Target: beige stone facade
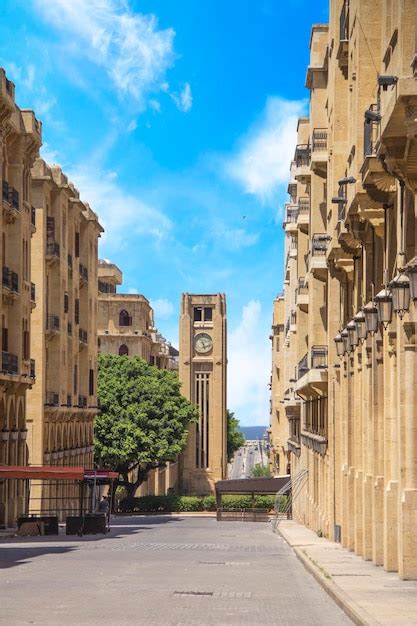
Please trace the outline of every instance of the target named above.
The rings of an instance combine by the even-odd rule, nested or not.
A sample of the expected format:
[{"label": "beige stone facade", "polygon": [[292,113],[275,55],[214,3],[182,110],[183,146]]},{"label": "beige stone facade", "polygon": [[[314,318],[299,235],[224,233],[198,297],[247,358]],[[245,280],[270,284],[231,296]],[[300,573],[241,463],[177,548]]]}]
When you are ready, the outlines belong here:
[{"label": "beige stone facade", "polygon": [[[32,199],[36,213],[36,231],[32,241],[32,279],[36,286],[36,307],[32,315],[31,350],[36,362],[36,381],[28,393],[27,403],[28,447],[30,462],[36,465],[73,465],[93,468],[93,421],[97,411],[97,286],[98,239],[102,230],[95,213],[81,200],[78,192],[58,166],[49,166],[41,159],[37,159],[32,169]],[[68,486],[61,486],[55,495],[57,509],[66,508],[70,511],[77,506],[75,491],[70,495]],[[40,494],[32,488],[31,510],[35,511],[41,509]],[[50,505],[43,502],[43,509]],[[48,497],[44,489],[43,498]]]},{"label": "beige stone facade", "polygon": [[[34,304],[34,294],[31,282],[31,241],[35,228],[35,218],[32,206],[31,171],[32,163],[37,156],[41,142],[41,126],[32,111],[19,109],[15,102],[15,86],[7,78],[4,70],[0,67],[0,172],[2,188],[2,210],[0,214],[2,273],[2,288],[0,298],[0,311],[2,323],[2,353],[0,375],[0,464],[13,465],[26,465],[28,461],[26,414],[26,391],[33,383],[35,372],[30,347],[30,327],[31,311]],[[0,482],[0,527],[13,525],[16,516],[26,511],[27,493],[24,481],[11,480]]]},{"label": "beige stone facade", "polygon": [[180,360],[179,373],[184,396],[200,408],[199,423],[190,425],[186,451],[180,456],[179,487],[181,494],[203,495],[213,493],[215,481],[226,478],[227,456],[227,343],[226,302],[224,294],[207,295],[187,294],[182,295],[180,322]]},{"label": "beige stone facade", "polygon": [[153,309],[146,297],[141,294],[125,294],[117,292],[117,286],[122,285],[122,272],[116,265],[104,260],[100,260],[98,270],[98,287],[99,291],[98,328],[100,351],[104,353],[132,356],[138,356],[161,369],[178,370],[178,352],[157,330],[155,326]]},{"label": "beige stone facade", "polygon": [[285,439],[287,425],[274,423],[276,403],[282,402],[291,428],[287,443],[293,479],[304,468],[309,474],[293,506],[293,515],[299,521],[390,571],[397,571],[403,579],[417,579],[417,543],[414,538],[417,515],[417,307],[417,266],[416,189],[417,121],[416,2],[412,0],[393,2],[386,0],[339,0],[330,2],[330,24],[313,26],[306,82],[311,94],[309,118],[300,120],[285,220],[286,256],[283,304],[273,325],[279,337],[281,356],[276,357],[284,374],[282,398],[272,397],[271,425],[277,439]]}]

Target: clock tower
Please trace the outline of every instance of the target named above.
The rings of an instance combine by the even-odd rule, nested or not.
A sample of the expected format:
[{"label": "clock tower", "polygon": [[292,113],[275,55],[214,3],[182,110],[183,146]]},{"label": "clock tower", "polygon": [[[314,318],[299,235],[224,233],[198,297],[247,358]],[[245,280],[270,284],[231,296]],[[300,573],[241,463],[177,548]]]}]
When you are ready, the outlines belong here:
[{"label": "clock tower", "polygon": [[179,372],[183,395],[199,408],[199,422],[190,425],[187,446],[180,459],[179,487],[182,494],[205,495],[214,492],[215,481],[226,478],[227,464],[227,433],[226,400],[227,360],[226,300],[224,294],[204,295],[187,293],[182,295],[180,323],[180,359]]}]

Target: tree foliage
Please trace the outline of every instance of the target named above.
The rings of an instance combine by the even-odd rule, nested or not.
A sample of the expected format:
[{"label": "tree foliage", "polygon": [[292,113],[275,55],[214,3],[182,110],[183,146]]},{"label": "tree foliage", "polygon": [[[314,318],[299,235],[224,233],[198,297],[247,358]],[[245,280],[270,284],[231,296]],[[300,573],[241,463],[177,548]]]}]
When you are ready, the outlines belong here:
[{"label": "tree foliage", "polygon": [[270,477],[270,470],[268,465],[263,465],[260,463],[256,463],[251,469],[251,477],[255,478],[256,477]]},{"label": "tree foliage", "polygon": [[137,488],[145,479],[150,469],[168,461],[173,461],[186,446],[188,423],[198,420],[198,411],[190,402],[181,395],[179,379],[175,373],[157,369],[138,357],[130,357],[104,354],[99,356],[98,394],[101,410],[95,421],[95,451],[98,462],[104,467],[112,469],[122,475],[128,495],[134,495]]},{"label": "tree foliage", "polygon": [[227,453],[228,461],[231,461],[235,453],[240,447],[244,445],[245,441],[244,435],[242,433],[239,428],[239,421],[230,410],[227,410]]}]

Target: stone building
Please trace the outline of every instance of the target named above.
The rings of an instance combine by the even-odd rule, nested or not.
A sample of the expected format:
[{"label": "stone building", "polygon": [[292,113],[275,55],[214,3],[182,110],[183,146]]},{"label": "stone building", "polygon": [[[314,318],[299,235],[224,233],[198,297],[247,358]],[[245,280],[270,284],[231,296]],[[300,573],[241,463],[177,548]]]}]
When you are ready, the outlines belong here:
[{"label": "stone building", "polygon": [[214,492],[215,481],[226,478],[227,456],[227,345],[226,302],[224,294],[207,295],[187,294],[182,295],[180,322],[180,362],[179,373],[184,396],[200,408],[199,424],[190,424],[186,451],[180,456],[179,483],[180,494],[202,495]]},{"label": "stone building", "polygon": [[[35,373],[34,362],[31,358],[30,339],[31,311],[35,301],[34,287],[31,283],[31,241],[35,228],[35,217],[32,205],[31,172],[32,163],[37,156],[41,142],[41,125],[32,111],[19,109],[15,102],[15,86],[6,76],[4,70],[0,67],[0,173],[2,189],[2,210],[0,214],[2,273],[2,288],[0,296],[0,310],[2,325],[2,351],[0,377],[0,464],[11,465],[26,465],[28,461],[26,415],[26,391],[33,384]],[[26,511],[27,494],[24,481],[11,480],[0,482],[0,526],[12,526],[17,515]]]},{"label": "stone building", "polygon": [[[49,166],[41,159],[36,159],[32,169],[32,199],[36,214],[36,231],[32,243],[32,279],[36,286],[36,307],[32,315],[31,350],[37,364],[36,381],[29,392],[27,401],[28,447],[31,465],[73,465],[93,468],[93,422],[98,410],[97,404],[97,285],[98,239],[102,230],[96,215],[86,203],[81,200],[77,190],[58,166]],[[58,508],[76,506],[76,493],[69,493],[70,487],[61,485],[55,496]],[[40,494],[32,487],[31,510],[40,508]],[[44,489],[42,495],[48,497]]]},{"label": "stone building", "polygon": [[141,294],[125,294],[117,292],[117,286],[122,285],[122,271],[114,264],[105,260],[100,260],[98,268],[98,301],[99,305],[98,316],[98,330],[100,349],[102,353],[116,354],[130,356],[138,356],[161,369],[178,370],[178,352],[157,330],[155,326],[153,309],[146,297]]},{"label": "stone building", "polygon": [[275,407],[281,401],[289,423],[288,450],[293,480],[305,470],[306,478],[293,504],[294,518],[389,571],[397,571],[403,579],[417,579],[417,543],[414,536],[417,513],[417,308],[417,231],[416,227],[417,153],[417,4],[415,0],[392,2],[388,0],[331,0],[329,25],[313,25],[306,85],[310,91],[310,117],[300,119],[284,226],[287,250],[284,279],[284,301],[274,326],[282,354],[278,359],[284,376],[281,399],[272,398],[271,426],[284,440],[287,426],[276,420]]}]

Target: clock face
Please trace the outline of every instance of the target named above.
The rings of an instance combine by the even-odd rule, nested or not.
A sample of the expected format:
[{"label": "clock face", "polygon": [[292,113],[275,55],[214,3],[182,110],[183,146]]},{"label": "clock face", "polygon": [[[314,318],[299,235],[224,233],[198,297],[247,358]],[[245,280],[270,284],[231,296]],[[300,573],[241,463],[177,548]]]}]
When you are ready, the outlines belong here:
[{"label": "clock face", "polygon": [[200,353],[205,353],[209,352],[212,348],[213,342],[211,336],[206,333],[198,333],[194,338],[194,346],[196,351]]}]

